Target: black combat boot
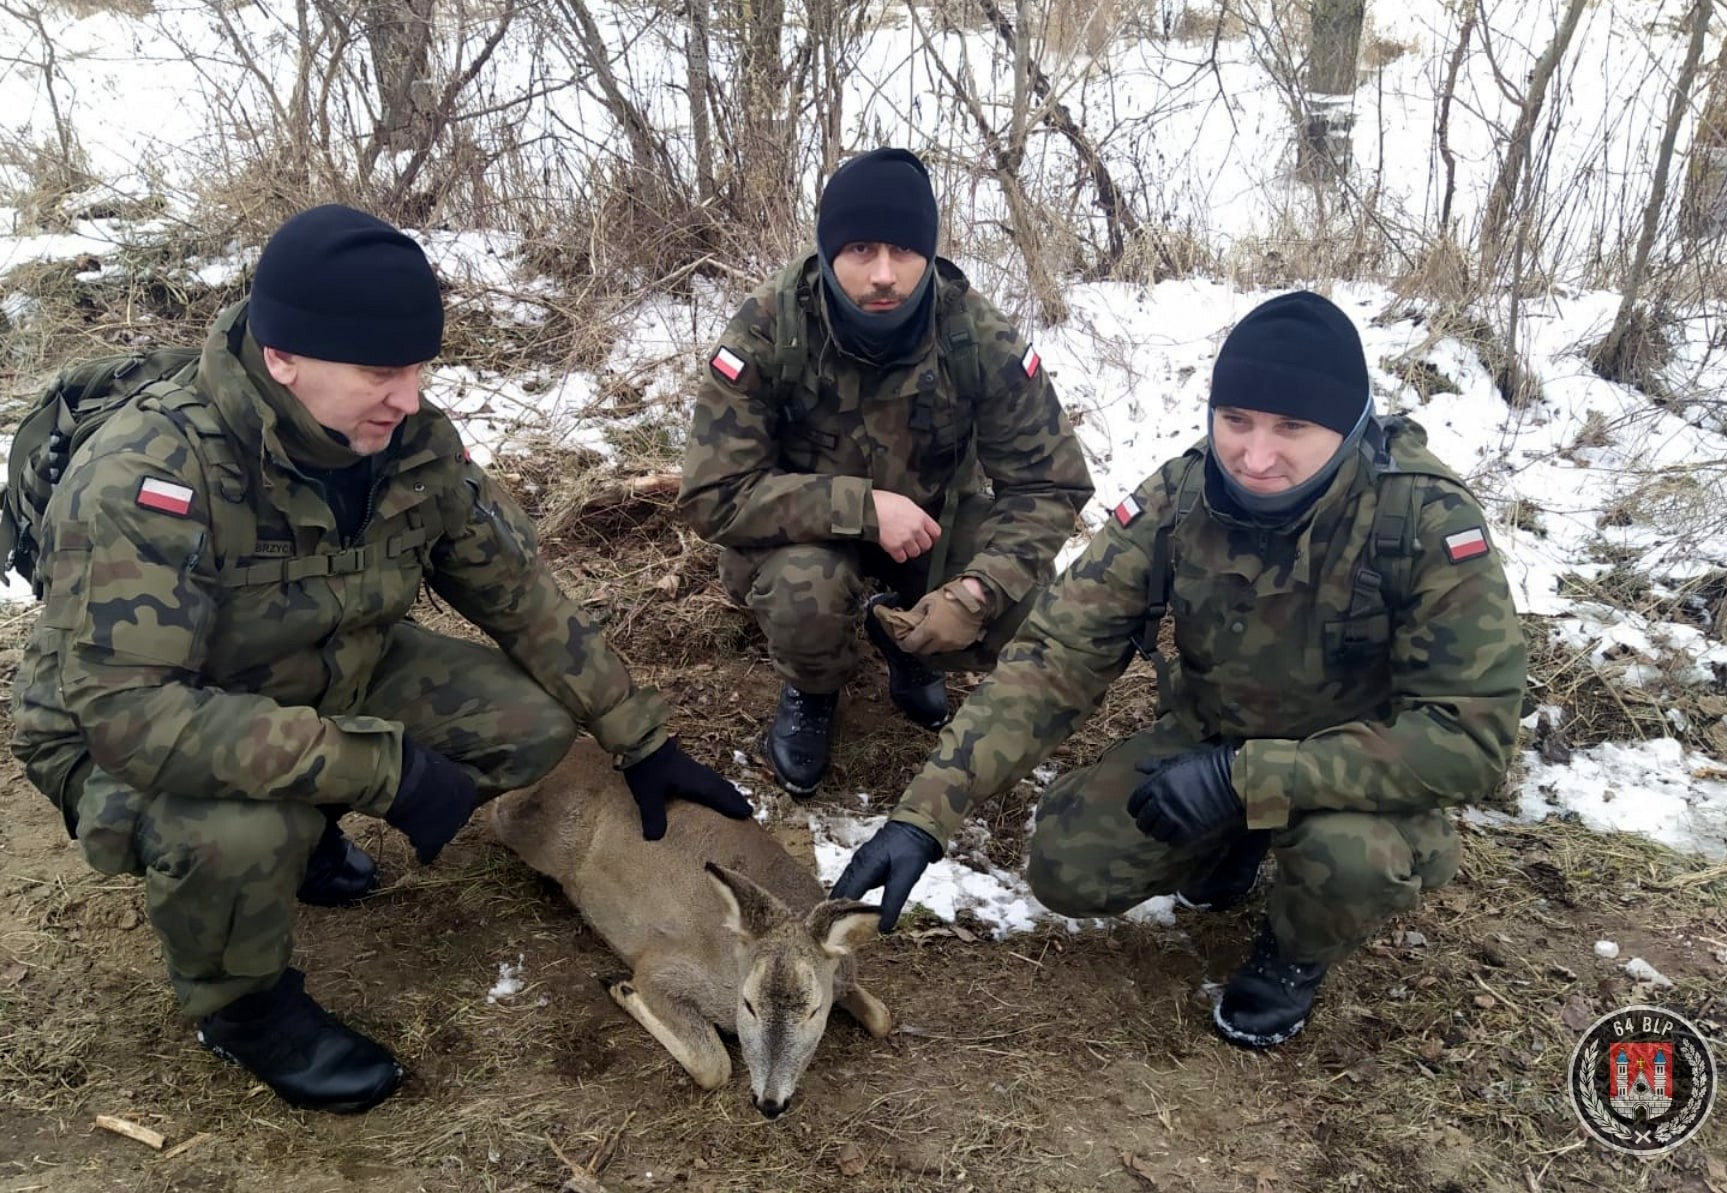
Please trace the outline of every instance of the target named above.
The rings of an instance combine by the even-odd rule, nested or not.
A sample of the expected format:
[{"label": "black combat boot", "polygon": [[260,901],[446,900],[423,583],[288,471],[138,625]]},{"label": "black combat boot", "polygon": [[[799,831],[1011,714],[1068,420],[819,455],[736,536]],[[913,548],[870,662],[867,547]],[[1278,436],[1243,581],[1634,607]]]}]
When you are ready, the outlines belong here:
[{"label": "black combat boot", "polygon": [[344,835],[338,822],[347,807],[331,805],[324,808],[328,820],[324,831],[313,851],[297,893],[300,902],[321,907],[336,907],[352,905],[378,888],[380,882],[377,865],[371,857]]},{"label": "black combat boot", "polygon": [[1260,866],[1269,849],[1271,838],[1270,830],[1254,830],[1232,841],[1210,875],[1183,886],[1175,895],[1178,904],[1191,910],[1222,911],[1238,905],[1250,894],[1257,882]]},{"label": "black combat boot", "polygon": [[304,973],[289,967],[270,990],[249,994],[198,1021],[198,1040],[221,1058],[246,1068],[289,1103],[297,1107],[341,1113],[361,1112],[379,1103],[395,1090],[405,1075],[401,1066],[383,1046],[344,1025],[303,991]]},{"label": "black combat boot", "polygon": [[950,714],[944,677],[916,655],[902,649],[887,628],[872,612],[878,606],[897,608],[901,602],[896,594],[882,592],[867,599],[863,608],[866,634],[884,658],[888,669],[888,687],[891,700],[909,720],[927,729],[939,729],[948,721]]},{"label": "black combat boot", "polygon": [[1289,1040],[1303,1028],[1312,1009],[1318,989],[1330,965],[1323,962],[1301,963],[1284,958],[1269,921],[1264,921],[1248,961],[1232,976],[1214,1013],[1214,1024],[1219,1033],[1231,1043],[1250,1048],[1268,1048]]},{"label": "black combat boot", "polygon": [[814,792],[828,765],[831,726],[839,694],[816,694],[804,692],[788,683],[783,685],[774,720],[766,735],[764,750],[781,786],[795,797],[804,797]]}]

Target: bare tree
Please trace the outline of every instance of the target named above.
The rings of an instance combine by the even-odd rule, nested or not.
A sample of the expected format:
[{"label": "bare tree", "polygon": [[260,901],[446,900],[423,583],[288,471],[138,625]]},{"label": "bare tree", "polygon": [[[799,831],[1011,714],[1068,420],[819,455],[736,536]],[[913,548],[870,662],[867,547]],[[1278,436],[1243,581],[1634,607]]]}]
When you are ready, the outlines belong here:
[{"label": "bare tree", "polygon": [[[1123,261],[1127,246],[1141,231],[1140,223],[1127,197],[1117,186],[1096,145],[1060,99],[1052,83],[1031,52],[1029,39],[1018,35],[995,0],[980,0],[983,11],[1015,60],[1014,135],[1009,139],[1019,146],[1020,155],[1034,114],[1029,109],[1029,98],[1034,96],[1040,103],[1035,116],[1057,131],[1070,143],[1094,187],[1096,204],[1105,217],[1107,243],[1103,258],[1085,271],[1093,280],[1113,276]],[[1023,34],[1026,0],[1019,0],[1018,28]]]},{"label": "bare tree", "polygon": [[1310,40],[1305,117],[1298,144],[1298,167],[1310,178],[1324,180],[1344,177],[1348,172],[1352,159],[1351,138],[1354,118],[1353,99],[1357,82],[1357,64],[1366,0],[1312,0],[1310,15]]},{"label": "bare tree", "polygon": [[1632,264],[1622,286],[1622,298],[1611,329],[1591,357],[1596,372],[1609,381],[1643,380],[1645,371],[1641,366],[1646,335],[1638,334],[1644,325],[1637,308],[1666,197],[1667,183],[1678,132],[1685,118],[1712,11],[1712,0],[1696,0],[1692,15],[1692,27],[1685,57],[1673,88],[1665,131],[1658,151],[1650,194],[1644,208],[1643,223]]},{"label": "bare tree", "polygon": [[715,194],[714,153],[708,107],[711,72],[709,45],[712,34],[710,0],[687,0],[688,27],[686,36],[687,88],[699,198],[704,202],[711,201]]},{"label": "bare tree", "polygon": [[[1548,87],[1569,46],[1588,0],[1569,0],[1558,30],[1531,72],[1527,88],[1518,103],[1519,114],[1506,143],[1505,155],[1488,196],[1480,232],[1481,278],[1487,284],[1497,276],[1507,248],[1507,222],[1513,213],[1514,201],[1528,193],[1526,169],[1529,165],[1534,132],[1546,101]],[[1501,76],[1500,85],[1509,89],[1510,83]]]},{"label": "bare tree", "polygon": [[1457,43],[1449,60],[1446,77],[1440,94],[1436,123],[1436,143],[1445,168],[1445,180],[1440,209],[1438,228],[1440,239],[1448,239],[1451,234],[1451,212],[1455,191],[1456,159],[1449,140],[1450,113],[1455,98],[1457,79],[1467,53],[1479,10],[1471,4],[1465,12],[1459,30]]},{"label": "bare tree", "polygon": [[[1025,263],[1027,280],[1046,320],[1053,324],[1065,321],[1069,311],[1062,289],[1047,261],[1044,246],[1044,220],[1019,174],[1024,161],[1029,119],[1029,85],[1022,96],[1020,85],[1030,78],[1023,71],[1022,55],[1030,53],[1023,40],[1014,47],[1016,90],[1009,127],[1005,132],[995,126],[978,97],[977,89],[961,77],[938,52],[930,55],[930,61],[946,81],[974,123],[988,151],[987,168],[1001,188],[1008,209],[1009,231]],[[928,44],[929,35],[912,0],[907,0],[907,11],[913,25]]]}]

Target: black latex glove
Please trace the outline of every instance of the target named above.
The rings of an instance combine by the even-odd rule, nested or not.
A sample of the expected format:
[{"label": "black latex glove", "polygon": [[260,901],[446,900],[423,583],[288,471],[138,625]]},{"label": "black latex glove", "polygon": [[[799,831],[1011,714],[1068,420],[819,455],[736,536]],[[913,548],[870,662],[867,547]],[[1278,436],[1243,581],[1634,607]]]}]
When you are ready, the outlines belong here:
[{"label": "black latex glove", "polygon": [[1148,759],[1136,764],[1136,769],[1147,776],[1131,795],[1127,806],[1141,832],[1158,840],[1178,846],[1215,834],[1245,832],[1247,810],[1232,784],[1231,775],[1237,745],[1222,744],[1171,757]]},{"label": "black latex glove", "polygon": [[734,786],[716,772],[685,754],[674,740],[668,740],[651,755],[623,769],[623,776],[638,806],[645,841],[662,839],[666,831],[666,803],[674,798],[704,805],[734,820],[752,817],[753,807]]},{"label": "black latex glove", "polygon": [[942,846],[928,832],[908,823],[890,820],[871,838],[858,848],[830,892],[830,899],[861,899],[866,892],[880,886],[884,892],[881,904],[880,931],[886,933],[893,929],[912,889],[927,867],[942,855]]},{"label": "black latex glove", "polygon": [[402,775],[394,801],[384,815],[385,821],[400,830],[410,839],[420,863],[430,863],[469,820],[479,803],[478,789],[466,771],[443,755],[420,746],[404,735],[402,751]]}]

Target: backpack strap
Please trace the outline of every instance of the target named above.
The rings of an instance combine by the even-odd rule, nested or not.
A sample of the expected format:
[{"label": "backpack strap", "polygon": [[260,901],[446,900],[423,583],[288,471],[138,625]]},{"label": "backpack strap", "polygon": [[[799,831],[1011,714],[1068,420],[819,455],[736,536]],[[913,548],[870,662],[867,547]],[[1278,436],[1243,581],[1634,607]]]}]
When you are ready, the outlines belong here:
[{"label": "backpack strap", "polygon": [[805,315],[800,298],[803,272],[808,259],[799,259],[788,265],[781,275],[776,290],[776,309],[772,350],[767,362],[758,362],[758,367],[779,403],[783,424],[794,424],[807,417],[815,402],[815,387]]},{"label": "backpack strap", "polygon": [[235,441],[213,405],[194,387],[169,380],[151,384],[141,391],[141,397],[163,411],[185,435],[203,472],[207,490],[223,500],[211,502],[212,557],[221,568],[223,560],[252,554],[256,550],[257,526],[254,517],[232,513],[243,506],[252,487],[244,462],[235,448]]},{"label": "backpack strap", "polygon": [[1166,504],[1166,514],[1154,535],[1148,572],[1146,605],[1141,627],[1129,638],[1137,652],[1156,666],[1162,691],[1163,661],[1156,645],[1159,628],[1168,608],[1173,575],[1170,540],[1175,529],[1191,512],[1197,504],[1204,486],[1204,469],[1200,465],[1202,457],[1197,449],[1190,449],[1185,455],[1181,474],[1173,487],[1173,499]]}]

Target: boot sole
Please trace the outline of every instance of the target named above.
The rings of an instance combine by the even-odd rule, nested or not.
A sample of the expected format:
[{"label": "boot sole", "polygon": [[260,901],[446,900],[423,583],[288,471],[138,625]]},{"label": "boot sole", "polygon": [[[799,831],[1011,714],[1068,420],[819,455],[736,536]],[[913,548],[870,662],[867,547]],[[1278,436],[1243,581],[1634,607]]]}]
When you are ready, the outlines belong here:
[{"label": "boot sole", "polygon": [[1220,1003],[1214,1008],[1213,1021],[1214,1028],[1223,1039],[1236,1046],[1256,1050],[1264,1050],[1287,1042],[1302,1031],[1306,1022],[1306,1017],[1298,1021],[1284,1032],[1271,1035],[1260,1035],[1244,1032],[1228,1024],[1222,1016]]}]

